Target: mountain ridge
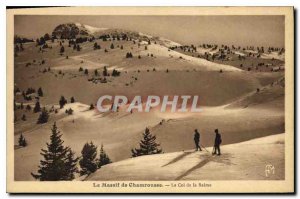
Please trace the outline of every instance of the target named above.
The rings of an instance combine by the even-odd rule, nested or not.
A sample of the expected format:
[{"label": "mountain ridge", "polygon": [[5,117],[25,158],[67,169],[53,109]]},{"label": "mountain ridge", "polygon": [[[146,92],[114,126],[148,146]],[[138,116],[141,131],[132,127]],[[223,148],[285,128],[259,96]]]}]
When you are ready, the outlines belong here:
[{"label": "mountain ridge", "polygon": [[152,42],[150,41],[156,42],[167,47],[174,46],[180,46],[182,45],[174,41],[169,40],[169,39],[151,35],[140,32],[122,29],[116,28],[108,28],[102,27],[104,28],[96,27],[76,22],[70,22],[72,23],[68,23],[60,24],[54,28],[52,32],[52,36],[57,38],[64,39],[74,39],[78,37],[90,37],[101,38],[105,37],[108,38],[112,38],[113,40],[118,39],[118,40],[123,39],[123,40],[129,38],[135,40],[150,42],[148,41]]}]

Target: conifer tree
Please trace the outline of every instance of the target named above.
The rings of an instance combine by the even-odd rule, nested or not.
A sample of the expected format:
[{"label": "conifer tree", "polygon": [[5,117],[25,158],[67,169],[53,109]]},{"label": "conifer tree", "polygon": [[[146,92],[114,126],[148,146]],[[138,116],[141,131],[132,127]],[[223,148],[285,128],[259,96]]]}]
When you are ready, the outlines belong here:
[{"label": "conifer tree", "polygon": [[20,43],[20,51],[24,51],[24,48],[22,43]]},{"label": "conifer tree", "polygon": [[97,169],[97,163],[96,159],[97,153],[97,148],[91,141],[90,143],[86,143],[83,148],[81,152],[82,156],[81,160],[79,162],[81,169],[80,174],[83,175],[88,175],[96,171]]},{"label": "conifer tree", "polygon": [[58,129],[55,123],[52,128],[52,133],[50,137],[50,143],[47,143],[47,149],[41,149],[41,155],[43,156],[43,160],[40,160],[40,166],[39,164],[38,174],[30,173],[34,178],[41,181],[67,181],[72,180],[75,178],[74,174],[79,171],[76,166],[78,159],[74,155],[73,151],[68,147],[64,147],[63,144],[64,141],[61,139],[62,135]]},{"label": "conifer tree", "polygon": [[15,53],[19,52],[20,50],[19,46],[17,44],[15,47]]},{"label": "conifer tree", "polygon": [[23,135],[21,134],[18,141],[19,145],[19,146],[24,147],[28,146],[27,145],[27,143]]},{"label": "conifer tree", "polygon": [[19,88],[15,86],[14,91],[14,95],[16,95],[19,91],[20,93],[20,89]]},{"label": "conifer tree", "polygon": [[38,96],[43,97],[43,92],[41,86],[38,90]]},{"label": "conifer tree", "polygon": [[61,46],[60,50],[60,54],[63,54],[65,50],[64,47],[65,46]]},{"label": "conifer tree", "polygon": [[36,46],[38,46],[40,42],[39,37],[36,41]]},{"label": "conifer tree", "polygon": [[67,101],[64,96],[61,96],[60,101],[59,99],[60,108],[62,109],[67,102]]},{"label": "conifer tree", "polygon": [[75,177],[75,173],[78,173],[77,163],[79,159],[80,158],[75,158],[75,154],[72,150],[68,150],[67,155],[67,160],[65,164],[66,176],[66,180],[73,180]]},{"label": "conifer tree", "polygon": [[103,76],[108,76],[108,71],[106,66],[104,66],[103,72]]},{"label": "conifer tree", "polygon": [[47,32],[44,36],[45,41],[46,41],[50,40],[50,36]]},{"label": "conifer tree", "polygon": [[27,115],[23,114],[21,119],[24,121],[26,121],[26,116]]},{"label": "conifer tree", "polygon": [[143,139],[139,142],[140,148],[138,149],[133,149],[131,150],[132,154],[132,157],[134,157],[146,155],[157,154],[162,153],[162,149],[159,148],[160,144],[156,143],[156,136],[151,134],[149,129],[147,128],[146,128],[144,133],[143,134]]},{"label": "conifer tree", "polygon": [[98,45],[96,41],[94,44],[94,50],[98,49]]},{"label": "conifer tree", "polygon": [[36,113],[41,111],[41,109],[39,101],[37,101],[33,110],[35,114]]},{"label": "conifer tree", "polygon": [[31,110],[31,106],[29,104],[26,106],[26,110],[29,111]]},{"label": "conifer tree", "polygon": [[91,102],[90,107],[89,109],[92,110],[94,109],[94,106]]},{"label": "conifer tree", "polygon": [[45,37],[41,37],[39,41],[40,41],[39,44],[40,45],[44,45],[46,42],[44,38]]},{"label": "conifer tree", "polygon": [[126,54],[126,58],[133,58],[133,56],[131,52],[127,52]]},{"label": "conifer tree", "polygon": [[88,75],[88,69],[85,69],[84,74],[87,75]]},{"label": "conifer tree", "polygon": [[29,95],[35,93],[35,89],[31,88],[28,88],[26,92],[26,95]]},{"label": "conifer tree", "polygon": [[75,98],[73,97],[71,97],[70,102],[73,103],[75,102]]},{"label": "conifer tree", "polygon": [[112,76],[119,76],[120,74],[120,72],[115,69],[113,69],[112,74]]},{"label": "conifer tree", "polygon": [[46,123],[48,122],[49,114],[48,112],[44,107],[40,115],[39,116],[37,123],[37,124],[41,124]]},{"label": "conifer tree", "polygon": [[69,115],[72,115],[74,111],[72,110],[74,109],[68,108],[70,109],[66,109],[65,113]]},{"label": "conifer tree", "polygon": [[114,48],[113,42],[110,47],[111,49],[115,49]]},{"label": "conifer tree", "polygon": [[100,154],[98,162],[98,167],[99,169],[102,165],[103,166],[107,164],[110,164],[111,162],[110,158],[109,157],[106,153],[104,149],[104,148],[102,143],[100,150]]},{"label": "conifer tree", "polygon": [[96,76],[100,75],[99,74],[97,69],[95,69],[94,74]]}]

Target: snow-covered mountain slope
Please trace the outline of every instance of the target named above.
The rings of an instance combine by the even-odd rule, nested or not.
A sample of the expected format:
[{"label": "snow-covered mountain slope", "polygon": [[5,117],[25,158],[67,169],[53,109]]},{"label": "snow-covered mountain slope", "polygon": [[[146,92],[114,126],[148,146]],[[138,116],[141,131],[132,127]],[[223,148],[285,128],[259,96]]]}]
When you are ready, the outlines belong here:
[{"label": "snow-covered mountain slope", "polygon": [[169,50],[166,46],[162,45],[154,44],[156,45],[152,45],[148,46],[148,50],[146,51],[141,51],[141,55],[146,55],[150,52],[158,56],[162,57],[166,57],[175,58],[182,62],[187,62],[200,67],[196,68],[200,70],[213,71],[221,71],[219,70],[226,71],[242,71],[241,69],[228,65],[216,63],[209,61],[206,60],[202,58],[193,57],[176,51]]},{"label": "snow-covered mountain slope", "polygon": [[58,38],[71,38],[83,36],[84,37],[97,37],[105,35],[108,35],[121,38],[125,35],[129,38],[134,39],[132,40],[146,41],[150,41],[156,42],[167,47],[178,46],[182,45],[178,43],[162,37],[158,37],[143,33],[134,31],[120,29],[114,28],[104,28],[96,27],[76,22],[77,23],[69,23],[61,24],[56,27],[52,33],[52,35],[57,37]]},{"label": "snow-covered mountain slope", "polygon": [[76,26],[86,30],[91,34],[92,34],[103,31],[109,29],[107,28],[102,28],[94,27],[92,26],[79,23],[75,23]]},{"label": "snow-covered mountain slope", "polygon": [[260,56],[264,59],[276,59],[284,61],[285,59],[285,53],[280,54],[277,52],[273,52],[269,53],[264,53]]},{"label": "snow-covered mountain slope", "polygon": [[285,87],[285,83],[284,85],[285,78],[282,78],[266,86],[262,87],[257,90],[247,94],[246,95],[241,97],[237,100],[225,107],[228,108],[244,108],[258,106],[268,107],[272,107],[272,109],[274,109],[278,108],[284,110],[284,101]]},{"label": "snow-covered mountain slope", "polygon": [[[192,150],[172,153],[144,156],[129,159],[104,166],[86,179],[90,181],[115,180],[245,180],[275,180],[284,179],[284,139],[285,133],[281,134],[269,136],[235,144],[221,146],[222,156],[211,156],[212,147],[200,152],[196,152]],[[273,165],[275,168],[275,174],[266,175],[266,165]]]}]

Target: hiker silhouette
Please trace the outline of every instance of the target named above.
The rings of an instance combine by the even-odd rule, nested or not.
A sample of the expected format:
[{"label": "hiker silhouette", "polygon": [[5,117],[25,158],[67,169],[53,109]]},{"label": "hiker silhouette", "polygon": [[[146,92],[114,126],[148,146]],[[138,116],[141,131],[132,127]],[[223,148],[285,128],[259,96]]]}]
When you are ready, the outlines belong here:
[{"label": "hiker silhouette", "polygon": [[200,134],[197,129],[195,129],[194,138],[195,145],[196,147],[196,151],[200,150],[201,152],[202,150],[199,143],[200,141]]},{"label": "hiker silhouette", "polygon": [[218,130],[219,129],[215,129],[215,135],[216,133],[214,147],[213,155],[218,154],[216,155],[221,155],[220,145],[222,142],[221,135]]}]

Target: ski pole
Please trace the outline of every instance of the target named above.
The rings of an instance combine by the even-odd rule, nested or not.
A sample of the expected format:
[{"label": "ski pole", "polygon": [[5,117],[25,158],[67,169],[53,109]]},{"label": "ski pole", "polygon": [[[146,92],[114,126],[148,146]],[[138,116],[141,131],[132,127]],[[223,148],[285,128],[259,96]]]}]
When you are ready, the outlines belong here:
[{"label": "ski pole", "polygon": [[203,145],[199,145],[203,148],[209,153],[209,152]]}]

